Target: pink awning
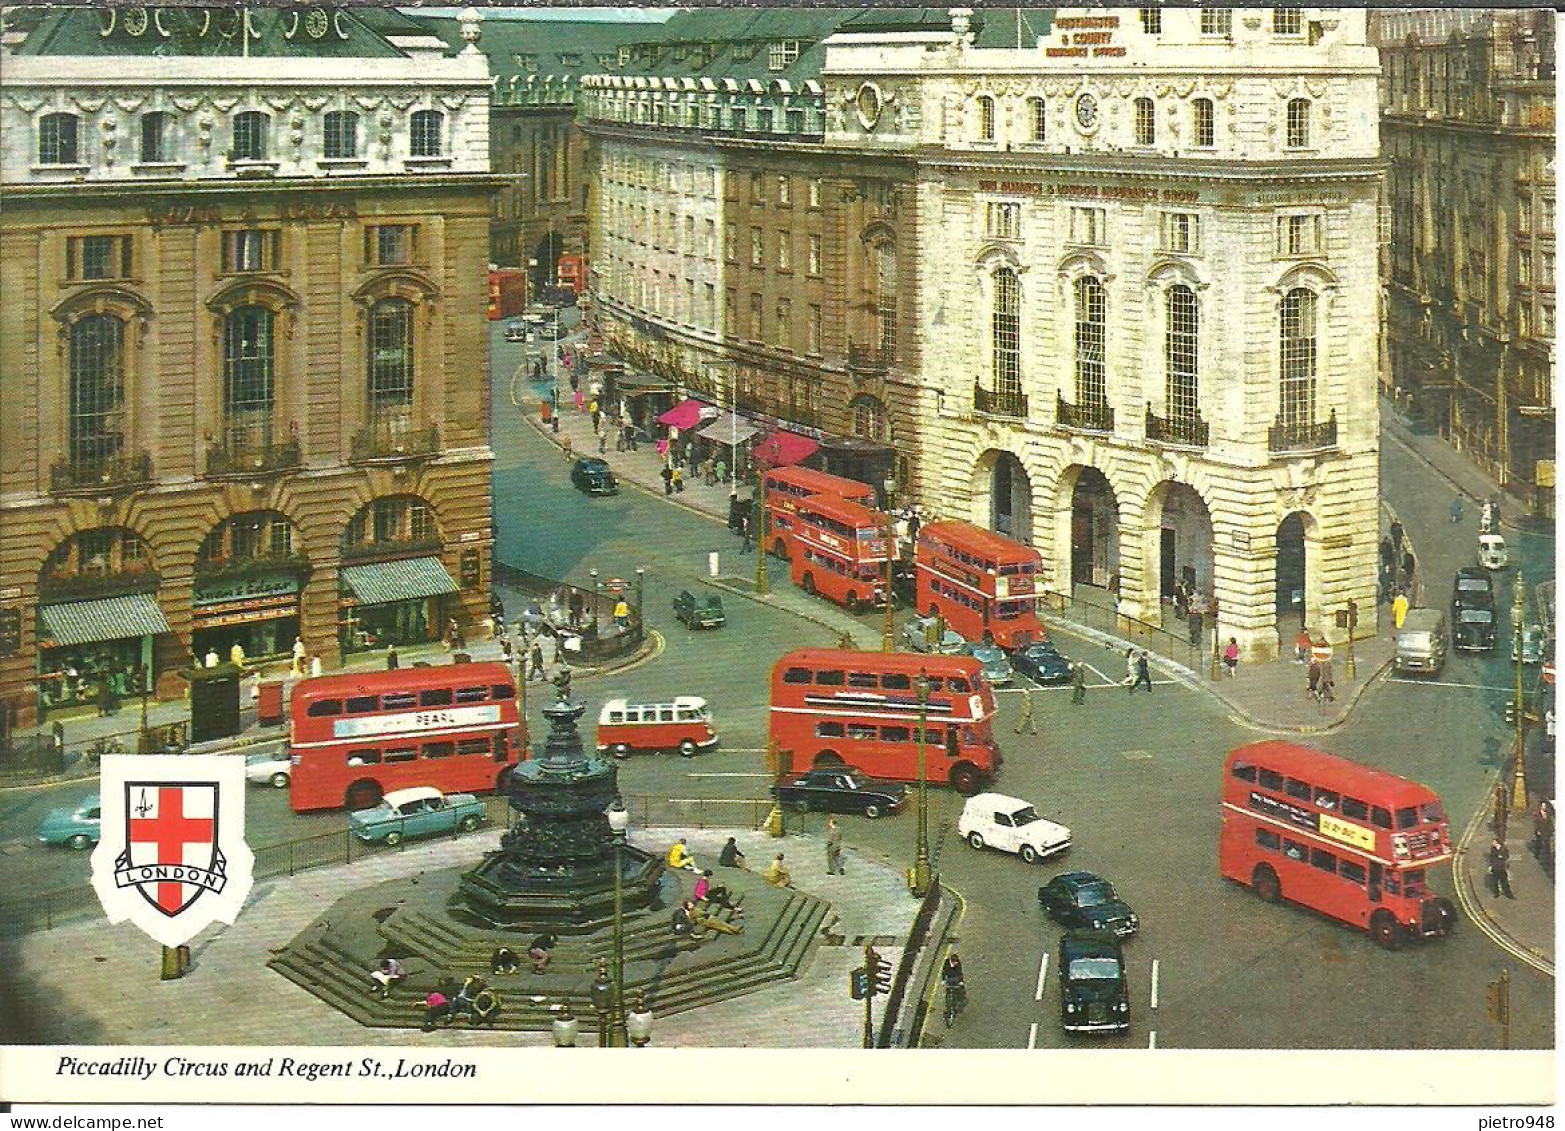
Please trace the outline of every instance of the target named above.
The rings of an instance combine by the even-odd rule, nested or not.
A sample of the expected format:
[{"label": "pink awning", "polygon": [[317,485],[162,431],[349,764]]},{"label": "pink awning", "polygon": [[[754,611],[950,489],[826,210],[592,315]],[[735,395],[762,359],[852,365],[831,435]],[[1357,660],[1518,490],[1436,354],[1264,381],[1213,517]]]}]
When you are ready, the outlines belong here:
[{"label": "pink awning", "polygon": [[775,431],[753,448],[753,459],[758,465],[771,468],[795,465],[817,451],[818,444],[811,438],[787,431]]},{"label": "pink awning", "polygon": [[702,402],[694,399],[688,399],[666,411],[656,418],[658,423],[683,430],[691,429],[699,422],[702,409],[706,407]]}]

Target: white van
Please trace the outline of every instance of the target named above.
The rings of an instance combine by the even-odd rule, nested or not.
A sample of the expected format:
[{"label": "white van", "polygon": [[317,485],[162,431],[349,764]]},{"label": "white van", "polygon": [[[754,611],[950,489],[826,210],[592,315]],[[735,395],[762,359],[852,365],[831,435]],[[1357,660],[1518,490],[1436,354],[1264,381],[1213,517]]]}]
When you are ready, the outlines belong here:
[{"label": "white van", "polygon": [[1446,616],[1440,610],[1428,608],[1415,608],[1408,611],[1396,636],[1394,664],[1397,671],[1437,674],[1443,666],[1448,646]]}]

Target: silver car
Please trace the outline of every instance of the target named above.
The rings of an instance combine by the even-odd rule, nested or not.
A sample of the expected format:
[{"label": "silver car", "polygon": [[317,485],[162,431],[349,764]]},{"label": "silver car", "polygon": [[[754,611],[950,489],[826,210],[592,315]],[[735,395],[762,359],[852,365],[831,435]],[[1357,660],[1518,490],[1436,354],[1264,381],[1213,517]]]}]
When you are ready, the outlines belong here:
[{"label": "silver car", "polygon": [[903,629],[903,639],[909,650],[917,652],[936,652],[947,655],[958,655],[963,654],[968,642],[958,633],[946,627],[936,646],[936,635],[940,630],[941,618],[914,616]]}]

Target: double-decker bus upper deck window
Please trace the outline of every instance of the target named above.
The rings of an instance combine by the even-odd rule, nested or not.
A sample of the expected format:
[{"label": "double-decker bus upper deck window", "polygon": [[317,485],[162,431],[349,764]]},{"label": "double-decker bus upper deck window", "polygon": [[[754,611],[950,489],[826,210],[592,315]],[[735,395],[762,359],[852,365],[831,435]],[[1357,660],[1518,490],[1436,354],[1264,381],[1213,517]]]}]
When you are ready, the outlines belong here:
[{"label": "double-decker bus upper deck window", "polygon": [[418,754],[415,747],[387,749],[384,753],[383,760],[387,764],[406,762],[415,760]]},{"label": "double-decker bus upper deck window", "polygon": [[384,693],[381,698],[382,709],[391,710],[410,708],[416,705],[416,696],[410,692]]},{"label": "double-decker bus upper deck window", "polygon": [[879,680],[875,672],[848,672],[847,677],[847,685],[856,688],[878,688]]},{"label": "double-decker bus upper deck window", "polygon": [[509,685],[501,685],[497,684],[491,686],[490,690],[491,698],[496,700],[511,699],[515,697],[515,689]]},{"label": "double-decker bus upper deck window", "polygon": [[1355,884],[1363,887],[1366,883],[1366,871],[1363,865],[1341,858],[1338,862],[1338,875]]},{"label": "double-decker bus upper deck window", "polygon": [[1387,809],[1375,805],[1371,810],[1370,819],[1372,824],[1379,828],[1388,829],[1392,829],[1392,820],[1391,815]]},{"label": "double-decker bus upper deck window", "polygon": [[373,695],[349,697],[346,701],[346,712],[352,714],[375,712],[379,707],[379,697]]},{"label": "double-decker bus upper deck window", "polygon": [[450,757],[454,755],[456,751],[455,743],[449,742],[434,742],[423,744],[423,757],[427,759],[434,759]]},{"label": "double-decker bus upper deck window", "polygon": [[928,677],[930,694],[935,694],[944,690],[944,681],[942,677],[934,676]]},{"label": "double-decker bus upper deck window", "polygon": [[1401,829],[1406,829],[1414,827],[1419,823],[1418,811],[1414,806],[1396,809],[1396,828]]},{"label": "double-decker bus upper deck window", "polygon": [[1264,828],[1255,828],[1255,841],[1261,847],[1273,851],[1279,851],[1281,846],[1279,834]]},{"label": "double-decker bus upper deck window", "polygon": [[695,721],[700,721],[702,718],[702,712],[700,708],[691,706],[681,706],[676,708],[677,720],[682,722]]},{"label": "double-decker bus upper deck window", "polygon": [[957,676],[948,677],[947,682],[949,690],[955,693],[969,693],[971,688],[966,678]]},{"label": "double-decker bus upper deck window", "polygon": [[1276,791],[1281,791],[1284,783],[1283,775],[1275,771],[1264,768],[1260,768],[1258,772],[1258,784],[1264,788]]},{"label": "double-decker bus upper deck window", "polygon": [[792,667],[784,670],[782,681],[785,684],[801,685],[811,683],[811,670],[803,667]]},{"label": "double-decker bus upper deck window", "polygon": [[311,703],[307,710],[307,715],[311,717],[323,717],[336,716],[342,714],[342,702],[338,699],[321,699]]},{"label": "double-decker bus upper deck window", "polygon": [[676,721],[675,712],[673,705],[660,705],[657,709],[657,721],[662,722],[672,722]]},{"label": "double-decker bus upper deck window", "polygon": [[1240,762],[1233,762],[1231,769],[1231,775],[1238,779],[1254,783],[1257,777],[1257,768],[1252,764]]},{"label": "double-decker bus upper deck window", "polygon": [[1284,791],[1288,796],[1307,801],[1311,799],[1311,788],[1310,784],[1299,779],[1287,778],[1285,784]]},{"label": "double-decker bus upper deck window", "polygon": [[1310,863],[1315,869],[1335,874],[1336,868],[1336,858],[1331,852],[1313,847],[1310,851]]},{"label": "double-decker bus upper deck window", "polygon": [[815,673],[815,684],[823,686],[844,686],[845,679],[844,672],[840,670],[823,670]]},{"label": "double-decker bus upper deck window", "polygon": [[818,721],[815,726],[815,736],[822,738],[843,738],[844,731],[843,724],[831,721]]},{"label": "double-decker bus upper deck window", "polygon": [[1368,807],[1367,803],[1359,799],[1346,795],[1341,798],[1341,812],[1346,817],[1362,820],[1368,819]]},{"label": "double-decker bus upper deck window", "polygon": [[452,692],[450,688],[433,688],[420,691],[419,702],[421,707],[446,706],[452,704]]},{"label": "double-decker bus upper deck window", "polygon": [[611,724],[623,723],[625,720],[625,712],[621,710],[612,710],[607,713],[606,721]]},{"label": "double-decker bus upper deck window", "polygon": [[488,698],[488,688],[484,686],[458,687],[455,692],[455,702],[462,703],[481,702]]},{"label": "double-decker bus upper deck window", "polygon": [[1314,792],[1314,804],[1321,809],[1334,810],[1339,803],[1339,795],[1333,791],[1317,787]]},{"label": "double-decker bus upper deck window", "polygon": [[911,689],[911,677],[904,673],[884,673],[881,678],[881,686],[887,690],[907,691]]}]

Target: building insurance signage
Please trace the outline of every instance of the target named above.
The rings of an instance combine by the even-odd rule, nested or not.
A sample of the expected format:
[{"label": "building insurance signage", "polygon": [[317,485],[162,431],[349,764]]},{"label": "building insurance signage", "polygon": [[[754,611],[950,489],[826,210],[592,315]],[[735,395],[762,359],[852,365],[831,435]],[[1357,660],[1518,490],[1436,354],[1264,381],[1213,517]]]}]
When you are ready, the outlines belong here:
[{"label": "building insurance signage", "polygon": [[279,574],[275,575],[262,575],[250,578],[237,578],[197,584],[193,592],[193,604],[197,607],[221,604],[229,602],[277,598],[296,595],[300,589],[297,577]]},{"label": "building insurance signage", "polygon": [[1045,55],[1051,58],[1121,57],[1126,55],[1126,48],[1113,43],[1115,30],[1120,26],[1118,15],[1092,15],[1094,16],[1057,17],[1052,21],[1051,31],[1060,36],[1060,43],[1046,46]]}]

